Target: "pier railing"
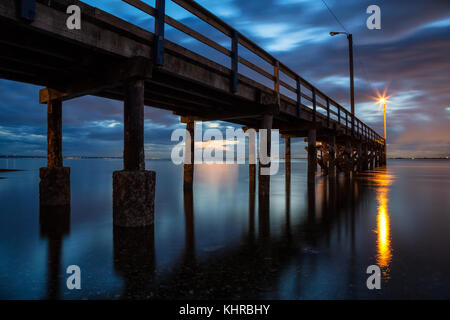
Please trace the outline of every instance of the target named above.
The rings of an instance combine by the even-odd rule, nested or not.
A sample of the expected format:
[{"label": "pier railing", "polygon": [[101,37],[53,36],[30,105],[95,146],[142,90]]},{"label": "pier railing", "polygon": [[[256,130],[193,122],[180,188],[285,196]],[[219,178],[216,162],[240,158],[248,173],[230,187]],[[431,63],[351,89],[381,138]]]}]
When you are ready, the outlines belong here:
[{"label": "pier railing", "polygon": [[[231,50],[175,19],[165,14],[165,0],[155,0],[155,8],[141,0],[121,0],[155,18],[155,50],[154,61],[158,64],[162,64],[164,45],[164,25],[166,24],[184,33],[230,58],[231,66],[231,90],[236,93],[238,89],[239,63],[243,65],[269,80],[273,82],[273,91],[289,99],[286,95],[281,94],[279,89],[283,88],[295,96],[299,117],[305,108],[311,112],[314,122],[319,114],[326,119],[329,127],[331,120],[335,121],[349,133],[362,136],[370,140],[384,144],[384,138],[334,100],[328,96],[256,44],[196,2],[191,0],[170,0],[205,22],[227,36],[231,42]],[[273,67],[273,73],[268,72],[259,66],[239,55],[239,44]],[[281,79],[280,73],[284,74],[295,86]]]}]

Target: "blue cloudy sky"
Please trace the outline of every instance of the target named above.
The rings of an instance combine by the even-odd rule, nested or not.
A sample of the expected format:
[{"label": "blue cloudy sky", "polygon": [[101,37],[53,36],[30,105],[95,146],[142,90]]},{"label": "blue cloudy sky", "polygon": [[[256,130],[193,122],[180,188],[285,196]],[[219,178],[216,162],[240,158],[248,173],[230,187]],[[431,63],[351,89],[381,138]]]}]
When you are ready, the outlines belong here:
[{"label": "blue cloudy sky", "polygon": [[[329,6],[349,32],[353,33],[355,42],[356,112],[358,117],[382,133],[382,110],[372,101],[378,92],[386,90],[391,97],[388,112],[389,152],[391,156],[446,156],[450,154],[450,2],[446,0],[385,0],[381,1],[351,0],[325,0]],[[341,25],[335,20],[321,0],[202,0],[198,2],[244,34],[343,105],[348,107],[348,49],[345,37],[329,37],[329,31],[343,31]],[[63,155],[108,156],[121,156],[123,148],[123,105],[115,101],[88,96],[63,103]],[[0,154],[46,155],[46,107],[38,104],[39,87],[0,79]],[[146,111],[145,134],[146,157],[169,157],[172,144],[169,138],[173,130],[182,127],[177,117],[166,111],[148,107]],[[146,29],[153,31],[153,19],[119,0],[85,0],[85,2],[117,15]],[[167,14],[200,31],[229,48],[231,43],[227,38],[168,0]],[[229,65],[227,59],[177,31],[168,27],[167,38],[195,51],[206,54],[214,61]],[[366,7],[376,3],[381,9],[381,30],[368,30],[366,26]],[[301,138],[293,146],[293,154],[304,155]],[[214,123],[208,125],[223,128],[227,123]],[[154,0],[144,2],[154,5]]]}]

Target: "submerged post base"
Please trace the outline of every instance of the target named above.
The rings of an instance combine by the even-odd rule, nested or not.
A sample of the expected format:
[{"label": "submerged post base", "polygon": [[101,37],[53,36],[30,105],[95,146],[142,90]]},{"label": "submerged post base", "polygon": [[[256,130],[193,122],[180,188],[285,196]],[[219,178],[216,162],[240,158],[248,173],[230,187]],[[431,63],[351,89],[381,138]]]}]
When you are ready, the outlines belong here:
[{"label": "submerged post base", "polygon": [[113,174],[113,221],[114,225],[124,227],[137,227],[152,226],[154,222],[154,209],[155,185],[156,175],[154,171],[115,171]]},{"label": "submerged post base", "polygon": [[41,237],[46,237],[50,239],[59,239],[66,235],[70,233],[70,206],[40,206],[40,213],[39,217],[40,229],[40,233]]},{"label": "submerged post base", "polygon": [[51,167],[41,167],[40,170],[40,180],[39,187],[40,207],[66,206],[70,205],[70,167],[59,167],[55,168]]}]

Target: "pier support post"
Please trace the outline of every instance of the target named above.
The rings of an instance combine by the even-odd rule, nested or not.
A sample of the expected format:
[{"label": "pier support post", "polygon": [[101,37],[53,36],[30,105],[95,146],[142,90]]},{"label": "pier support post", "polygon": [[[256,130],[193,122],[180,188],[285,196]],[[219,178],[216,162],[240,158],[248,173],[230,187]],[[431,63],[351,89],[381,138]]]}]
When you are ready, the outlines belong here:
[{"label": "pier support post", "polygon": [[380,145],[378,148],[378,160],[379,164],[377,165],[381,166],[383,165],[382,154],[382,148]]},{"label": "pier support post", "polygon": [[374,149],[373,145],[371,145],[369,151],[370,149],[369,160],[369,170],[373,170],[374,168],[374,157],[375,159],[374,154]]},{"label": "pier support post", "polygon": [[363,142],[363,148],[362,152],[363,156],[363,170],[366,171],[369,169],[369,147],[366,141],[364,144]]},{"label": "pier support post", "polygon": [[193,189],[194,169],[194,159],[195,137],[195,122],[190,118],[186,123],[186,130],[185,151],[184,174],[184,189]]},{"label": "pier support post", "polygon": [[316,129],[310,129],[308,132],[308,175],[307,177],[308,185],[314,185],[315,183],[315,178],[317,167],[317,158],[316,137]]},{"label": "pier support post", "polygon": [[359,142],[357,148],[357,162],[358,172],[362,172],[364,170],[363,167],[363,147],[361,142]]},{"label": "pier support post", "polygon": [[362,170],[364,171],[368,170],[368,147],[367,143],[363,143],[362,148],[362,158],[361,156],[362,162]]},{"label": "pier support post", "polygon": [[250,195],[255,193],[256,185],[256,130],[254,129],[249,129],[248,131],[249,147],[249,191]]},{"label": "pier support post", "polygon": [[144,81],[140,79],[130,79],[125,86],[124,113],[124,148],[123,159],[124,167],[122,171],[117,171],[113,172],[113,219],[114,225],[121,227],[142,227],[153,226],[154,220],[155,171],[145,171],[144,140]]},{"label": "pier support post", "polygon": [[336,175],[336,137],[333,135],[331,135],[329,141],[329,146],[328,165],[328,174],[331,178],[332,177]]},{"label": "pier support post", "polygon": [[70,206],[70,167],[63,167],[62,146],[62,101],[58,99],[47,101],[47,167],[40,168],[40,181],[39,185],[40,207]]},{"label": "pier support post", "polygon": [[291,170],[291,138],[289,137],[285,137],[285,169],[286,183],[290,182]]},{"label": "pier support post", "polygon": [[266,130],[265,133],[261,134],[264,131],[260,130],[260,135],[259,162],[259,175],[258,179],[259,187],[259,196],[269,196],[270,192],[270,175],[266,174],[262,174],[262,169],[265,168],[269,169],[270,165],[270,160],[267,164],[262,162],[262,156],[265,155],[270,158],[271,154],[271,132],[273,120],[273,114],[264,114],[261,124],[261,129]]},{"label": "pier support post", "polygon": [[370,168],[370,161],[371,157],[370,150],[370,146],[366,141],[365,146],[364,152],[365,156],[365,170],[369,170]]},{"label": "pier support post", "polygon": [[380,165],[379,153],[379,149],[378,145],[374,148],[375,156],[375,168],[379,167]]},{"label": "pier support post", "polygon": [[354,170],[353,159],[353,151],[351,142],[349,139],[345,141],[345,150],[344,155],[345,169],[345,173],[348,174],[352,171]]}]

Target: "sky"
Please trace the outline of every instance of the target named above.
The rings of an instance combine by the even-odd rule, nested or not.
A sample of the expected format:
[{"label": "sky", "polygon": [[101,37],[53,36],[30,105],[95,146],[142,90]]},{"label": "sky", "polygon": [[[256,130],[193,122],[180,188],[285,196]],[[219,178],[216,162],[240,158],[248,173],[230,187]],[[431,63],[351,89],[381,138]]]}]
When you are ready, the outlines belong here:
[{"label": "sky", "polygon": [[[387,107],[388,155],[392,157],[441,157],[450,155],[450,0],[385,0],[381,1],[351,0],[325,0],[339,21],[335,19],[322,0],[202,0],[199,3],[231,25],[342,105],[349,108],[348,69],[348,44],[345,36],[330,37],[328,32],[348,30],[354,37],[356,115],[379,133],[383,134],[383,113],[376,101],[377,93],[386,92],[390,97]],[[91,96],[87,96],[63,102],[63,156],[121,156],[123,149],[123,103]],[[37,103],[41,87],[0,79],[0,155],[23,155],[46,156],[46,106]],[[170,138],[173,130],[184,127],[179,118],[170,112],[148,106],[145,110],[145,150],[147,158],[168,158],[175,143]],[[119,0],[84,0],[89,4],[114,14],[152,32],[154,19]],[[230,49],[230,40],[171,1],[167,0],[167,14],[225,46]],[[165,33],[167,38],[228,67],[229,59],[168,26]],[[366,25],[368,5],[377,4],[381,10],[381,30],[369,30]],[[305,155],[303,139],[293,140],[292,151],[295,157]],[[203,123],[204,128],[212,127],[224,130],[230,124],[221,122]],[[258,64],[258,59],[241,49],[241,55]],[[154,7],[154,1],[145,1]]]}]

